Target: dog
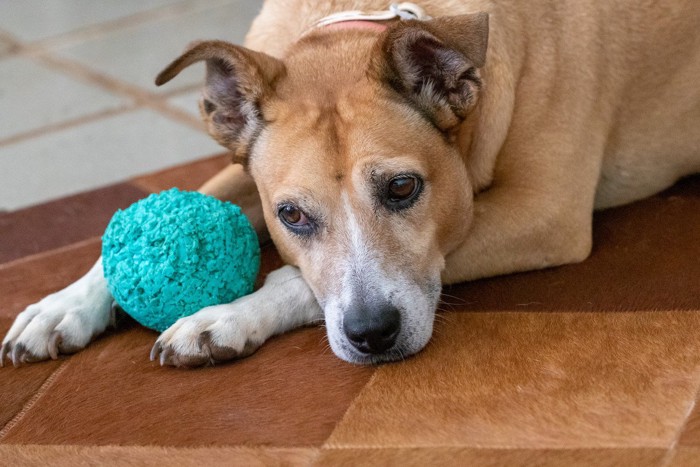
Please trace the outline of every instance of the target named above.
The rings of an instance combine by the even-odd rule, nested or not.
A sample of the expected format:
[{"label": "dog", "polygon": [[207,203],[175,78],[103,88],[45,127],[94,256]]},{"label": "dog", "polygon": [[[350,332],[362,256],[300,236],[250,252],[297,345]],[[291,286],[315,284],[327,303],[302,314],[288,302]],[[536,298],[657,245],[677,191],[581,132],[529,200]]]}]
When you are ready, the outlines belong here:
[{"label": "dog", "polygon": [[[209,307],[180,320],[159,336],[150,355],[163,365],[198,366],[248,356],[272,335],[324,320],[330,345],[339,358],[359,365],[393,361],[420,351],[429,342],[442,285],[583,261],[592,250],[592,211],[629,203],[661,191],[683,176],[700,172],[700,4],[695,0],[659,2],[608,1],[424,0],[419,4],[385,5],[383,0],[268,0],[254,22],[243,47],[219,41],[196,42],[158,76],[156,84],[164,84],[194,62],[206,62],[206,78],[200,108],[210,135],[233,153],[234,162],[199,191],[239,204],[262,236],[269,234],[287,265],[269,275],[261,289],[232,303]],[[115,308],[98,261],[84,278],[22,311],[4,339],[0,356],[18,365],[78,351],[110,324]]]}]

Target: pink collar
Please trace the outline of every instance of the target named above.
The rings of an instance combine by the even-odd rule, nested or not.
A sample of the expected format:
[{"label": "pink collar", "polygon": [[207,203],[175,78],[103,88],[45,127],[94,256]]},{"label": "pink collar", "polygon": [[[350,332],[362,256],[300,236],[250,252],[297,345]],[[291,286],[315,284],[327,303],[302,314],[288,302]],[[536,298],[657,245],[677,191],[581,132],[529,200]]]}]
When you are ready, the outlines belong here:
[{"label": "pink collar", "polygon": [[334,23],[328,25],[323,28],[329,30],[352,29],[364,29],[375,30],[379,32],[383,32],[387,27],[386,25],[381,23],[364,20],[349,20],[351,21],[346,21]]},{"label": "pink collar", "polygon": [[407,2],[402,3],[392,3],[387,10],[367,12],[361,11],[345,11],[332,14],[314,22],[310,29],[305,32],[308,33],[316,29],[331,27],[337,29],[371,29],[381,31],[386,30],[386,25],[379,23],[380,22],[390,20],[397,18],[401,20],[427,20],[431,19],[422,8],[415,4]]}]

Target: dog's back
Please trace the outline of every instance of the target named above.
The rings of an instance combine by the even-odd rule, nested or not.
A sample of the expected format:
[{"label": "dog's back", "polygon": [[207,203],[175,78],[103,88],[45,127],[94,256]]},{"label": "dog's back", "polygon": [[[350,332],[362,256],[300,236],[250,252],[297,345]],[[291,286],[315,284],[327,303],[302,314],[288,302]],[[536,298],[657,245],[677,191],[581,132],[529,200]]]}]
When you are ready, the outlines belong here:
[{"label": "dog's back", "polygon": [[601,65],[607,66],[614,93],[612,117],[597,199],[598,207],[621,204],[648,196],[671,185],[681,176],[700,171],[700,60],[700,3],[692,0],[677,0],[662,2],[597,2],[604,4],[609,16],[600,19],[607,29],[602,37],[602,60],[612,61]]},{"label": "dog's back", "polygon": [[[430,15],[439,16],[485,11],[490,14],[491,40],[508,41],[507,47],[521,60],[516,93],[516,110],[531,120],[554,113],[577,121],[574,126],[581,129],[578,143],[590,145],[592,153],[603,152],[600,182],[596,198],[596,208],[603,208],[625,203],[648,196],[669,186],[686,173],[700,172],[700,85],[700,3],[695,0],[656,1],[540,0],[525,2],[514,0],[457,0],[447,1],[427,0],[419,3]],[[247,46],[279,57],[317,19],[333,12],[352,9],[380,10],[386,7],[383,0],[311,2],[307,0],[268,0],[248,35]]]}]

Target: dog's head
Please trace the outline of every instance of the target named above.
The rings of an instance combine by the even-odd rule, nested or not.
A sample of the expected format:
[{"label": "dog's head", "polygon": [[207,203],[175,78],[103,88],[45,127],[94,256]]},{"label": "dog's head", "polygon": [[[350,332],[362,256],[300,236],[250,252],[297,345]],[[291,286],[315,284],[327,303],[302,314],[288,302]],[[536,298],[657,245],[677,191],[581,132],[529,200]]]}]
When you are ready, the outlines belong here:
[{"label": "dog's head", "polygon": [[329,341],[336,354],[347,361],[363,363],[393,360],[420,351],[429,340],[441,289],[441,275],[446,255],[463,240],[471,222],[473,195],[463,160],[455,141],[458,132],[464,132],[482,88],[478,70],[485,62],[489,18],[484,13],[419,22],[398,22],[379,35],[364,30],[319,31],[309,34],[292,47],[284,60],[219,41],[196,43],[157,77],[157,84],[165,83],[194,61],[206,60],[207,78],[200,107],[211,136],[233,152],[236,160],[247,165],[257,184],[269,232],[285,261],[298,266],[325,312]]}]

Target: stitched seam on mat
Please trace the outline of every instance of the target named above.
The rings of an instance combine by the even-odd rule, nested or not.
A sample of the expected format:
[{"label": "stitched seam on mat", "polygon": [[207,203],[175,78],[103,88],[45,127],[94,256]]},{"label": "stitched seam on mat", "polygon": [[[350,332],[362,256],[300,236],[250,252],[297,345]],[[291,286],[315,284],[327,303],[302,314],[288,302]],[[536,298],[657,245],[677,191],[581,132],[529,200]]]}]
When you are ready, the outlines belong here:
[{"label": "stitched seam on mat", "polygon": [[420,450],[439,449],[445,449],[487,451],[547,451],[556,452],[579,451],[615,451],[644,450],[666,452],[669,450],[664,446],[646,445],[623,445],[617,444],[611,445],[567,447],[561,447],[557,446],[551,447],[544,446],[540,447],[528,447],[513,445],[490,446],[486,445],[452,444],[379,445],[363,444],[345,444],[347,445],[325,446],[320,447],[324,451],[329,451],[336,450],[340,451],[365,450],[407,450],[416,449]]},{"label": "stitched seam on mat", "polygon": [[318,460],[320,459],[323,448],[322,446],[314,448],[314,453],[309,460],[308,466],[313,466],[317,465]]},{"label": "stitched seam on mat", "polygon": [[73,243],[48,250],[35,253],[0,264],[0,271],[3,271],[24,262],[41,259],[41,258],[52,255],[75,249],[88,245],[92,243],[96,243],[101,240],[101,236],[93,236],[83,240]]},{"label": "stitched seam on mat", "polygon": [[44,382],[37,391],[27,402],[22,408],[0,431],[0,441],[2,441],[11,430],[18,424],[37,402],[48,390],[53,383],[65,369],[68,362],[64,361]]},{"label": "stitched seam on mat", "polygon": [[676,456],[678,449],[678,445],[684,433],[689,421],[692,416],[697,405],[697,400],[700,395],[700,390],[698,390],[690,404],[683,420],[678,429],[670,446],[669,446],[666,454],[660,465],[663,467],[670,465]]},{"label": "stitched seam on mat", "polygon": [[352,401],[339,421],[335,425],[333,429],[322,445],[319,447],[322,449],[332,448],[333,446],[328,444],[329,439],[330,439],[341,424],[345,421],[349,414],[358,402],[358,400],[366,389],[372,385],[377,377],[377,375],[382,369],[376,369],[372,375],[367,383],[365,384]]}]

